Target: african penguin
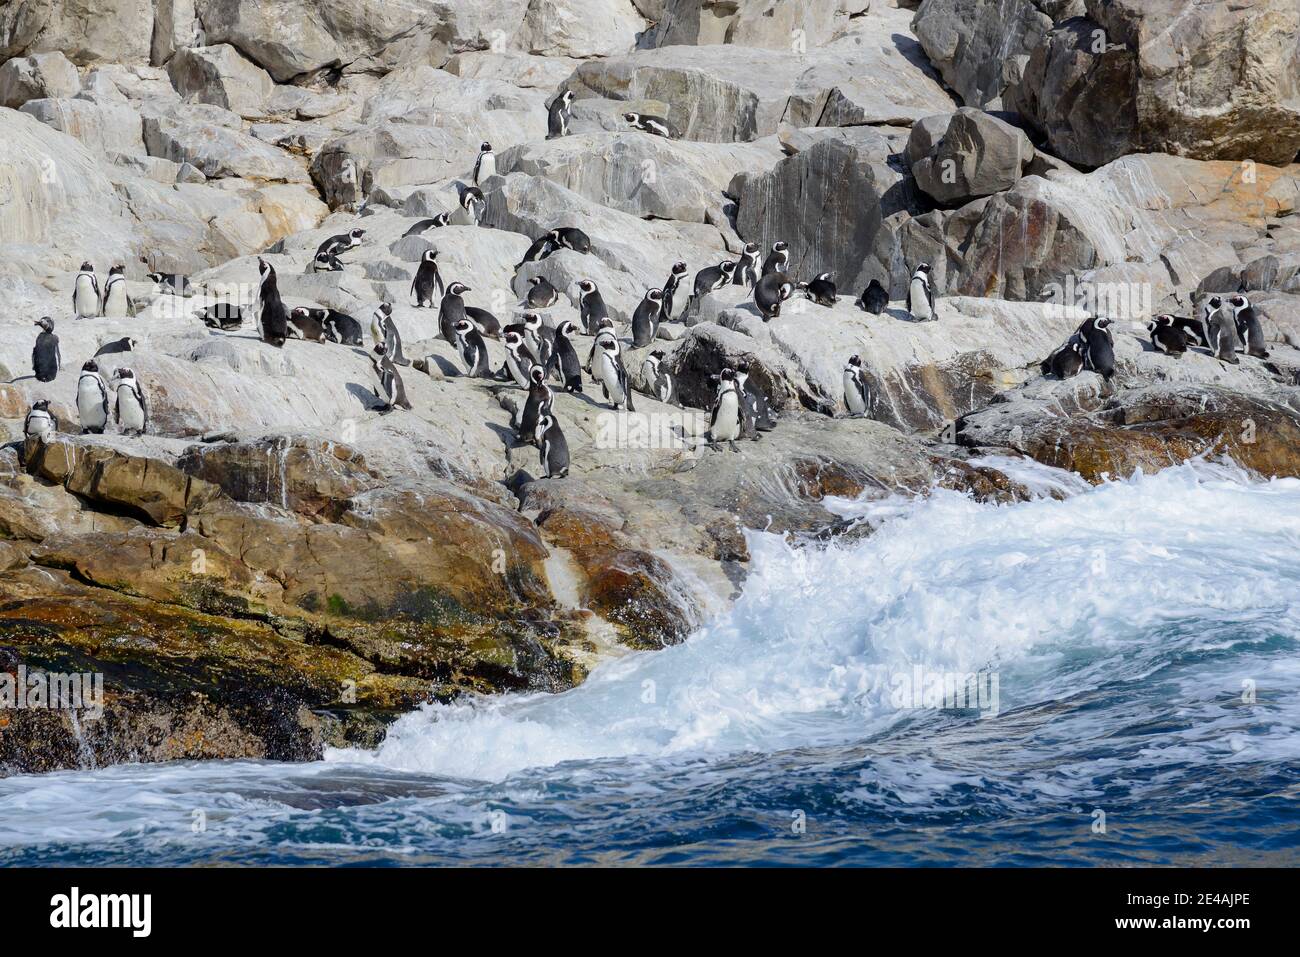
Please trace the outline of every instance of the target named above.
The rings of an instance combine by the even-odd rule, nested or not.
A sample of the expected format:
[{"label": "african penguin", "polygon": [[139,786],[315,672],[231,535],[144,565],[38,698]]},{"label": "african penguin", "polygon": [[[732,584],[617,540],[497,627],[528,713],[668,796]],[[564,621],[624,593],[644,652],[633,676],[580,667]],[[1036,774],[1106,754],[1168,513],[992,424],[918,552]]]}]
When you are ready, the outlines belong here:
[{"label": "african penguin", "polygon": [[1233,312],[1238,336],[1245,346],[1248,354],[1256,358],[1268,359],[1269,353],[1264,344],[1264,330],[1256,310],[1244,294],[1239,294],[1228,299]]},{"label": "african penguin", "polygon": [[1227,305],[1220,296],[1210,297],[1206,304],[1205,322],[1211,350],[1215,357],[1230,364],[1241,363],[1236,354],[1237,344],[1236,323]]},{"label": "african penguin", "polygon": [[258,257],[260,280],[256,303],[258,322],[262,340],[276,347],[283,347],[288,336],[288,314],[280,297],[276,272],[270,263]]},{"label": "african penguin", "polygon": [[208,306],[196,313],[195,317],[201,319],[207,327],[230,331],[241,328],[244,320],[243,310],[239,306],[226,302],[220,302]]},{"label": "african penguin", "polygon": [[120,429],[123,433],[140,435],[146,433],[148,426],[148,413],[144,394],[141,385],[130,368],[120,368],[115,371],[114,388],[116,397],[115,408],[115,416]]},{"label": "african penguin", "polygon": [[1187,339],[1183,332],[1173,324],[1173,317],[1169,315],[1156,315],[1145,323],[1152,344],[1155,350],[1179,358],[1187,351]]},{"label": "african penguin", "polygon": [[525,300],[528,306],[535,309],[545,309],[554,305],[558,299],[559,294],[555,287],[543,276],[534,276],[528,279],[529,288]]},{"label": "african penguin", "polygon": [[1115,361],[1112,334],[1109,327],[1113,324],[1113,320],[1105,317],[1091,317],[1079,327],[1076,334],[1082,341],[1085,367],[1100,374],[1108,382],[1115,374]]},{"label": "african penguin", "polygon": [[93,359],[84,363],[78,382],[77,391],[77,406],[82,433],[102,434],[108,422],[109,414],[108,390],[96,364]]},{"label": "african penguin", "polygon": [[672,138],[672,132],[667,120],[662,117],[634,112],[623,113],[623,118],[633,129],[666,138]]},{"label": "african penguin", "polygon": [[486,343],[475,324],[467,318],[456,323],[454,330],[456,334],[458,350],[466,366],[468,376],[483,378],[492,378],[492,373]]},{"label": "african penguin", "polygon": [[459,207],[449,213],[447,221],[448,225],[466,226],[477,226],[481,220],[486,203],[484,195],[477,187],[472,186],[464,189],[460,196]]},{"label": "african penguin", "polygon": [[931,267],[928,263],[922,262],[916,267],[908,287],[907,307],[909,314],[919,321],[929,321],[937,319],[937,315],[930,275]]},{"label": "african penguin", "polygon": [[323,272],[329,272],[342,271],[344,267],[343,263],[334,253],[326,251],[317,254],[313,262],[313,270],[318,273]]},{"label": "african penguin", "polygon": [[361,322],[349,315],[332,309],[312,309],[311,313],[321,324],[324,330],[325,339],[331,342],[359,346],[363,345],[362,330]]},{"label": "african penguin", "polygon": [[876,315],[882,314],[889,302],[888,292],[878,280],[873,278],[862,294],[860,301],[862,307],[866,312]]},{"label": "african penguin", "polygon": [[315,310],[304,307],[296,307],[290,311],[288,318],[290,331],[296,338],[318,342],[326,340],[326,331],[323,317],[319,314],[324,310]]},{"label": "african penguin", "polygon": [[496,160],[490,143],[485,141],[481,144],[480,149],[472,174],[472,178],[475,186],[480,186],[489,178],[496,174]]},{"label": "african penguin", "polygon": [[[394,366],[408,366],[412,364],[404,355],[401,334],[392,316],[393,307],[391,303],[381,302],[372,315],[371,333],[377,345],[384,345],[383,358]],[[454,331],[453,338],[447,341],[454,343]]]},{"label": "african penguin", "polygon": [[673,400],[673,383],[671,375],[661,366],[666,355],[663,350],[654,350],[646,356],[642,364],[641,375],[644,386],[650,395],[662,402],[670,404]]},{"label": "african penguin", "polygon": [[588,235],[582,229],[575,227],[560,227],[551,232],[558,246],[583,254],[591,254],[591,241]]},{"label": "african penguin", "polygon": [[785,272],[789,261],[789,251],[788,244],[783,241],[777,241],[773,243],[771,252],[764,261],[761,272],[762,277],[777,272]]},{"label": "african penguin", "polygon": [[439,325],[440,335],[448,342],[454,345],[456,341],[454,328],[456,323],[467,318],[463,296],[465,292],[471,291],[470,287],[457,281],[451,283],[447,288],[441,300],[439,312]]},{"label": "african penguin", "polygon": [[525,341],[531,353],[536,357],[537,362],[545,368],[549,368],[551,357],[554,347],[554,330],[547,326],[538,313],[530,312],[521,315]]},{"label": "african penguin", "polygon": [[130,337],[123,337],[123,338],[111,341],[101,346],[94,354],[95,359],[96,358],[106,355],[134,351],[136,341]]},{"label": "african penguin", "polygon": [[466,306],[465,310],[467,318],[474,323],[482,335],[495,338],[499,337],[501,329],[500,321],[489,311],[478,307]]},{"label": "african penguin", "polygon": [[103,315],[107,317],[126,317],[134,314],[134,304],[128,292],[124,266],[119,264],[111,267],[103,289]]},{"label": "african penguin", "polygon": [[728,442],[733,452],[739,452],[734,441],[741,435],[741,402],[734,371],[725,367],[718,376],[718,387],[711,413],[710,425],[706,434],[710,447],[716,450],[720,441]]},{"label": "african penguin", "polygon": [[605,397],[615,410],[622,410],[625,405],[628,411],[635,411],[627,373],[621,358],[621,346],[611,330],[603,330],[597,337],[596,343],[597,353],[595,360],[595,379],[601,383]]},{"label": "african penguin", "polygon": [[599,331],[600,320],[608,318],[608,312],[602,296],[596,284],[588,279],[582,279],[577,284],[580,295],[580,317],[587,334],[595,336]]},{"label": "african penguin", "polygon": [[54,321],[46,315],[35,323],[41,330],[36,339],[32,355],[33,372],[36,379],[42,382],[50,382],[56,378],[61,368],[61,355],[58,336],[54,334]]},{"label": "african penguin", "polygon": [[550,361],[553,368],[558,368],[566,391],[576,394],[583,393],[581,366],[572,338],[578,331],[576,324],[571,320],[565,319],[556,327],[554,335],[554,347]]},{"label": "african penguin", "polygon": [[662,289],[662,301],[661,322],[672,321],[674,309],[674,299],[681,280],[688,271],[687,263],[677,260],[671,268],[670,274]]},{"label": "african penguin", "polygon": [[861,417],[865,415],[870,406],[870,389],[866,381],[861,358],[857,355],[853,355],[849,359],[843,373],[843,381],[845,404],[850,417]]},{"label": "african penguin", "polygon": [[188,298],[194,294],[188,277],[182,275],[153,272],[146,275],[149,279],[157,285],[170,290],[172,294]]},{"label": "african penguin", "polygon": [[802,285],[808,298],[820,305],[833,308],[837,299],[837,289],[830,272],[824,272],[815,277],[811,282]]},{"label": "african penguin", "polygon": [[546,471],[545,478],[550,479],[567,477],[570,461],[567,442],[552,411],[548,410],[539,417],[535,431],[538,437],[541,465]]},{"label": "african penguin", "polygon": [[528,444],[535,444],[537,440],[536,428],[538,420],[543,413],[549,411],[553,404],[553,392],[546,383],[546,370],[539,364],[534,364],[528,371],[529,391],[516,425],[516,430],[521,441]]},{"label": "african penguin", "polygon": [[335,256],[359,246],[367,230],[360,228],[354,228],[347,233],[331,236],[321,243],[316,252],[317,258],[324,252]]},{"label": "african penguin", "polygon": [[417,307],[432,308],[436,297],[442,297],[444,290],[444,286],[436,259],[439,251],[429,248],[422,254],[420,264],[411,286],[411,292]]},{"label": "african penguin", "polygon": [[770,431],[775,428],[776,422],[765,394],[749,383],[749,361],[743,360],[735,365],[734,369],[736,386],[740,397],[742,420],[742,434],[757,440],[759,431]]},{"label": "african penguin", "polygon": [[522,327],[517,325],[510,325],[503,330],[503,343],[506,349],[506,358],[504,366],[509,378],[522,388],[529,388],[531,380],[528,371],[537,363],[535,355],[528,348],[525,342]]},{"label": "african penguin", "polygon": [[754,287],[754,302],[765,322],[780,316],[781,304],[792,296],[796,288],[792,278],[782,272],[772,272],[764,275]]},{"label": "african penguin", "polygon": [[662,290],[650,288],[634,312],[631,323],[634,348],[645,348],[655,339],[662,309]]},{"label": "african penguin", "polygon": [[748,242],[743,248],[732,276],[732,284],[737,285],[745,285],[752,286],[756,284],[759,278],[761,247],[758,243]]},{"label": "african penguin", "polygon": [[412,407],[406,395],[402,379],[386,350],[383,342],[374,345],[374,355],[371,359],[378,381],[377,396],[383,404],[380,409],[381,413],[387,413],[397,406],[410,411]]},{"label": "african penguin", "polygon": [[560,245],[555,231],[551,231],[534,241],[525,253],[523,258],[515,268],[516,273],[525,263],[542,261],[554,252]]},{"label": "african penguin", "polygon": [[571,115],[571,105],[574,98],[573,90],[565,90],[552,100],[548,108],[548,139],[564,136],[568,134]]},{"label": "african penguin", "polygon": [[33,403],[24,421],[24,437],[28,439],[37,437],[43,441],[49,441],[58,430],[58,422],[56,416],[49,411],[49,400],[42,399]]},{"label": "african penguin", "polygon": [[73,303],[75,318],[95,317],[99,315],[101,306],[99,283],[95,274],[93,265],[89,262],[83,262],[81,269],[74,282]]},{"label": "african penguin", "polygon": [[687,313],[692,315],[699,309],[699,300],[713,292],[722,289],[730,283],[736,267],[736,262],[728,260],[724,260],[715,265],[705,267],[696,273],[693,283],[693,291],[686,308]]},{"label": "african penguin", "polygon": [[1084,363],[1084,343],[1082,337],[1075,334],[1062,346],[1056,350],[1040,364],[1040,370],[1043,376],[1053,375],[1062,380],[1073,377],[1082,370]]}]

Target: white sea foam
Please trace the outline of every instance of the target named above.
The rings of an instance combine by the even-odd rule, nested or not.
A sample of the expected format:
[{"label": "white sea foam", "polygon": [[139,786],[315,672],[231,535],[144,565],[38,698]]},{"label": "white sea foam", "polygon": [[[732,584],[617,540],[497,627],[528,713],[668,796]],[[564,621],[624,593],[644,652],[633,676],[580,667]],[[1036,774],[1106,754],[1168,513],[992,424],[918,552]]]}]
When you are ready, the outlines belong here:
[{"label": "white sea foam", "polygon": [[1104,682],[1154,673],[1175,655],[1219,641],[1249,640],[1195,628],[1182,635],[1169,626],[1182,620],[1241,621],[1258,617],[1278,635],[1300,637],[1300,480],[1261,483],[1230,467],[1195,463],[1086,490],[1038,472],[1024,474],[1042,495],[1074,493],[1064,500],[1045,497],[1014,505],[981,504],[954,492],[938,491],[923,501],[839,503],[840,514],[874,518],[880,527],[868,538],[826,548],[794,547],[775,534],[751,533],[751,574],[734,609],[680,646],[615,660],[596,669],[585,684],[562,695],[510,696],[451,705],[430,705],[397,721],[378,751],[336,750],[327,760],[494,781],[526,768],[618,756],[666,757],[700,752],[777,750],[867,739],[916,713],[898,709],[895,682],[918,665],[928,674],[1001,673],[1001,711],[1074,695]]}]

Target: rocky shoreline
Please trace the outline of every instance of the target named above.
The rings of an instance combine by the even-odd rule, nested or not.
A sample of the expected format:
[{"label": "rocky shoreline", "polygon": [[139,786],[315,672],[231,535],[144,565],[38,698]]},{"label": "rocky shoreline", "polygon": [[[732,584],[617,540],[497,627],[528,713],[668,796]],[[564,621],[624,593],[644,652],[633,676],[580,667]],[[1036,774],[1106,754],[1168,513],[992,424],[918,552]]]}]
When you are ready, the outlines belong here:
[{"label": "rocky shoreline", "polygon": [[[469,693],[564,691],[608,657],[679,642],[730,604],[746,581],[748,528],[824,542],[844,529],[824,498],[924,494],[941,487],[1004,503],[1029,493],[973,457],[1022,455],[1100,483],[1202,456],[1229,458],[1262,478],[1300,476],[1300,112],[1296,99],[1298,17],[1281,2],[1206,5],[1189,27],[1165,3],[1017,0],[1006,43],[1000,4],[970,0],[689,3],[672,0],[382,4],[389,22],[322,22],[297,1],[272,25],[247,0],[90,0],[117,34],[85,38],[46,1],[0,16],[0,439],[0,668],[105,675],[105,715],[94,722],[48,708],[0,713],[0,774],[161,760],[248,757],[309,761],[331,745],[374,745],[397,714]],[[423,251],[436,247],[443,276],[471,286],[465,302],[515,322],[530,278],[543,275],[561,294],[546,321],[578,320],[576,281],[595,280],[622,335],[640,299],[681,259],[695,270],[780,238],[799,279],[833,271],[841,294],[832,308],[797,297],[765,323],[744,286],[726,286],[675,315],[648,349],[625,351],[635,381],[649,348],[663,350],[680,406],[637,394],[635,415],[612,413],[595,388],[554,398],[573,458],[568,478],[543,479],[536,447],[517,442],[509,413],[524,392],[502,381],[469,378],[454,347],[438,337],[438,310],[411,306],[410,285]],[[339,309],[363,322],[387,300],[413,366],[401,370],[413,409],[382,414],[366,348],[292,339],[281,350],[261,341],[253,324],[222,333],[194,318],[209,294],[252,301],[260,256],[275,267],[286,303]],[[1192,314],[1208,294],[1243,290],[1262,314],[1270,357],[1227,364],[1196,347],[1178,359],[1154,350],[1140,321],[1152,313]],[[148,435],[77,435],[76,372],[107,341],[135,338],[128,360],[151,400]],[[698,443],[718,370],[741,363],[778,417],[775,428],[729,452]],[[1117,313],[1115,377],[1043,378],[1038,364],[1094,312]],[[71,285],[81,262],[124,263],[136,316],[73,319]],[[411,231],[417,221],[454,208],[484,138],[498,153],[480,224]],[[52,383],[30,376],[34,320],[54,317],[64,369]],[[911,266],[933,262],[938,321],[914,323],[903,305]],[[534,238],[559,225],[582,228],[593,246],[518,265]],[[867,418],[846,417],[841,369],[859,353],[874,400]],[[311,268],[321,241],[359,226],[366,236],[336,273]],[[1172,95],[1189,83],[1167,58],[1190,63],[1222,107],[1214,117]],[[42,398],[64,425],[51,441],[22,440],[23,417]],[[572,134],[548,140],[546,103],[563,88],[575,92]],[[620,115],[629,108],[670,117],[673,140],[628,130]],[[892,293],[882,315],[866,314],[854,299],[873,278]],[[146,278],[150,271],[186,274],[201,296],[178,297]],[[1115,123],[1061,104],[1112,104]],[[488,339],[494,369],[505,350]]]}]

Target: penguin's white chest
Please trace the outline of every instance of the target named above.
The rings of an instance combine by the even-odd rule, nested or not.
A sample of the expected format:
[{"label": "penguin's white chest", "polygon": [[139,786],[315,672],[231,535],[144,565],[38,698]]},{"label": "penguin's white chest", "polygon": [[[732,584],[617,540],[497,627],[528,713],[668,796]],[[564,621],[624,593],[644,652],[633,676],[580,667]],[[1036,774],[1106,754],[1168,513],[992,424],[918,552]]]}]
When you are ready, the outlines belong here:
[{"label": "penguin's white chest", "polygon": [[846,406],[849,412],[855,415],[863,414],[866,410],[865,398],[857,380],[857,376],[853,372],[846,370],[843,375],[843,380]]},{"label": "penguin's white chest", "polygon": [[104,315],[111,317],[121,317],[127,315],[128,307],[125,282],[120,280],[110,284],[105,298]]},{"label": "penguin's white chest", "polygon": [[911,312],[914,317],[922,319],[928,319],[932,317],[927,284],[923,278],[916,277],[911,280]]},{"label": "penguin's white chest", "polygon": [[529,381],[522,368],[519,360],[516,356],[514,352],[507,352],[507,362],[508,370],[516,383],[520,386],[525,388],[529,388]]},{"label": "penguin's white chest", "polygon": [[618,367],[614,356],[605,351],[600,358],[600,374],[601,380],[611,401],[621,403],[624,398],[623,389],[619,379]]},{"label": "penguin's white chest", "polygon": [[496,167],[494,154],[490,153],[486,153],[481,156],[477,181],[480,184],[487,179],[496,174]]},{"label": "penguin's white chest", "polygon": [[96,380],[91,377],[84,377],[79,381],[77,400],[79,416],[83,426],[102,426],[107,421],[107,411],[104,404],[103,395]]},{"label": "penguin's white chest", "polygon": [[27,421],[26,435],[35,436],[48,440],[52,435],[54,430],[52,420],[48,413],[42,412],[32,412]]},{"label": "penguin's white chest", "polygon": [[740,428],[739,405],[739,399],[737,393],[733,391],[728,391],[720,397],[712,433],[713,440],[732,441],[739,437]]},{"label": "penguin's white chest", "polygon": [[119,424],[125,429],[143,431],[145,423],[144,412],[134,391],[130,386],[123,384],[118,387],[117,396]]},{"label": "penguin's white chest", "polygon": [[75,305],[78,316],[94,316],[98,314],[99,304],[91,279],[87,276],[81,275],[76,279],[75,294]]}]

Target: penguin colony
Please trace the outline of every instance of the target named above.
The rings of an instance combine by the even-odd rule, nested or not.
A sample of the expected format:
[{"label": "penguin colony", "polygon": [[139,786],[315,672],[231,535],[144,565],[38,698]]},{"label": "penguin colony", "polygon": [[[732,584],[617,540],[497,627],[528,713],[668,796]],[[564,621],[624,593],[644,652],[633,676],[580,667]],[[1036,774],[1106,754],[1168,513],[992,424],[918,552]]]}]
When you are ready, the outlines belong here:
[{"label": "penguin colony", "polygon": [[[570,452],[554,408],[551,381],[570,394],[584,394],[584,371],[612,409],[634,411],[632,384],[624,360],[624,349],[597,284],[588,278],[576,282],[581,327],[567,319],[552,328],[538,314],[558,302],[561,293],[542,275],[529,278],[520,322],[502,325],[490,311],[465,305],[466,283],[444,281],[434,248],[423,253],[409,291],[413,306],[438,310],[439,335],[456,350],[467,376],[512,384],[527,391],[524,406],[511,414],[519,440],[537,446],[546,478],[567,476]],[[738,257],[705,265],[695,273],[683,313],[694,314],[702,298],[729,285],[747,287],[764,322],[781,317],[782,306],[798,294],[822,306],[833,307],[839,298],[833,274],[825,271],[804,282],[793,278],[789,244],[776,240],[765,257],[758,243],[746,242]],[[208,306],[194,315],[211,329],[230,333],[254,318],[260,339],[278,348],[291,338],[363,347],[362,325],[356,318],[332,309],[299,307],[288,311],[280,298],[275,268],[259,256],[257,293],[251,308],[225,302]],[[1226,363],[1239,364],[1238,349],[1260,360],[1269,357],[1259,316],[1244,291],[1206,298],[1200,318],[1156,315],[1145,324],[1153,349],[1176,358],[1195,346]],[[149,423],[145,391],[131,368],[117,367],[106,382],[96,358],[134,351],[137,341],[127,337],[103,345],[83,366],[76,387],[76,407],[82,432],[102,434],[114,418],[123,434],[145,434]],[[740,362],[709,377],[715,389],[705,441],[713,449],[773,429],[776,421],[761,390],[749,384],[749,368]],[[428,372],[428,360],[407,360],[391,303],[383,301],[371,315],[372,361],[380,413],[412,409],[399,368],[410,366]],[[1066,379],[1088,368],[1109,381],[1115,374],[1112,319],[1094,315],[1041,363],[1041,374]],[[73,318],[135,316],[123,264],[113,265],[101,287],[92,262],[85,262],[72,282]],[[487,203],[481,188],[498,172],[492,144],[483,142],[455,209],[415,223],[404,235],[410,237],[447,225],[479,225]],[[688,264],[678,261],[661,288],[648,288],[628,323],[632,348],[644,349],[657,340],[660,324],[673,318]],[[559,226],[534,240],[515,270],[564,249],[590,255],[592,241],[580,228]],[[914,322],[933,322],[940,318],[929,263],[916,264],[906,290],[906,310]],[[852,355],[843,369],[843,400],[850,418],[870,415],[874,397],[861,356]],[[32,357],[34,377],[41,382],[54,381],[63,365],[52,318],[42,317]],[[662,350],[653,350],[641,362],[642,389],[658,401],[676,404],[674,382]],[[363,244],[366,230],[357,228],[322,241],[312,260],[313,271],[343,271],[345,254]],[[574,95],[566,89],[548,105],[548,139],[569,135]],[[25,435],[48,440],[60,427],[46,399],[33,403],[25,422]],[[675,134],[666,118],[630,111],[622,115],[630,129],[667,139]],[[869,315],[883,315],[891,299],[887,287],[873,277],[855,304]],[[187,297],[194,292],[187,278],[152,272],[147,277],[167,293]],[[485,337],[501,340],[507,355],[499,369],[492,370]],[[576,335],[593,338],[585,363],[580,363]]]}]

